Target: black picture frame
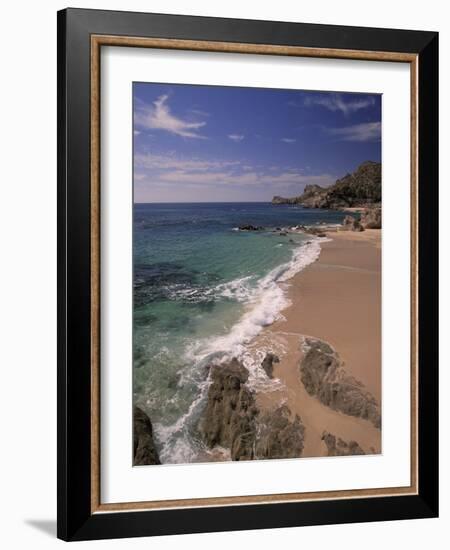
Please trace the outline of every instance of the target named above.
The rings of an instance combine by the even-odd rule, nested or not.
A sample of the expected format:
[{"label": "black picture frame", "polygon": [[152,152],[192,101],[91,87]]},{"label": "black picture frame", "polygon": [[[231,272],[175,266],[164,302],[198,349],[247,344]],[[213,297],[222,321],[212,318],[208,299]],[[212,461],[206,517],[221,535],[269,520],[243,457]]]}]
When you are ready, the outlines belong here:
[{"label": "black picture frame", "polygon": [[[80,540],[267,528],[437,517],[438,511],[438,33],[431,32],[213,18],[79,9],[68,9],[58,12],[58,357],[58,537],[64,540]],[[92,513],[91,502],[91,327],[90,174],[90,71],[92,35],[128,36],[353,50],[412,53],[418,55],[418,318],[418,491],[416,495],[293,502],[114,512]]]}]

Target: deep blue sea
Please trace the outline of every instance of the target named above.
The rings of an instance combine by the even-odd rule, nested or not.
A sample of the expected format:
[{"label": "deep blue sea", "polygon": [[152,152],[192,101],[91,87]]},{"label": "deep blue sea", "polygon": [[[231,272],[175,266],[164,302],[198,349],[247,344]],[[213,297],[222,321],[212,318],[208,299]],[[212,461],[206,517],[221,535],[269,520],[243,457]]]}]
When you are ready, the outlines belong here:
[{"label": "deep blue sea", "polygon": [[[205,461],[205,450],[197,439],[195,426],[205,398],[207,364],[233,356],[241,357],[250,372],[250,382],[255,385],[270,383],[258,362],[252,361],[246,347],[262,329],[276,320],[288,303],[286,289],[292,276],[317,258],[320,251],[320,239],[301,233],[282,235],[275,229],[304,225],[341,223],[346,213],[266,203],[203,203],[173,204],[135,204],[133,229],[134,309],[133,338],[133,373],[135,402],[144,408],[153,422],[156,442],[163,463]],[[243,224],[262,226],[264,230],[252,232],[236,230]]]}]

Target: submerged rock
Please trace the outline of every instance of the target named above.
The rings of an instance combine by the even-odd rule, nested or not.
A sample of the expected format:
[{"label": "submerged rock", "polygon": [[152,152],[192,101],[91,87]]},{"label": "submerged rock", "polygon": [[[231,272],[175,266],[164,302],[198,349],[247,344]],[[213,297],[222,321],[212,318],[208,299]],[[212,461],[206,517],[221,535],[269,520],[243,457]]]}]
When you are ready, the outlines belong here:
[{"label": "submerged rock", "polygon": [[374,397],[364,388],[363,384],[346,372],[339,357],[327,343],[317,339],[305,338],[305,352],[300,364],[300,376],[306,390],[309,394],[318,398],[324,405],[348,415],[363,418],[373,423],[376,428],[381,428],[381,416],[378,404]]},{"label": "submerged rock", "polygon": [[143,410],[136,406],[134,406],[133,415],[133,429],[134,451],[134,458],[133,463],[135,466],[140,465],[146,465],[161,464],[153,439],[153,428],[149,417]]},{"label": "submerged rock", "polygon": [[324,442],[327,448],[328,456],[339,456],[360,455],[364,455],[365,453],[356,441],[351,440],[349,443],[341,439],[326,431],[324,431],[321,438]]},{"label": "submerged rock", "polygon": [[273,378],[273,364],[279,362],[279,357],[271,353],[267,353],[263,360],[261,364],[261,366],[264,370],[269,378]]},{"label": "submerged rock", "polygon": [[305,429],[299,416],[297,415],[291,420],[291,411],[285,404],[274,411],[269,411],[262,415],[258,419],[258,430],[255,448],[255,454],[257,459],[268,459],[297,458],[302,455],[304,446],[304,439]]}]

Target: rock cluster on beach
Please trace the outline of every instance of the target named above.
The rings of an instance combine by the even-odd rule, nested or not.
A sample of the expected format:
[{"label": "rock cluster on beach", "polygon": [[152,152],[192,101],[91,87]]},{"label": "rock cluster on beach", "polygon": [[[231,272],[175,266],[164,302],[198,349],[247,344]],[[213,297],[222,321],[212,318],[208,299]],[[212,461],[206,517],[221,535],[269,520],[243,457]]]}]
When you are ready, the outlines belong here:
[{"label": "rock cluster on beach", "polygon": [[366,208],[361,214],[361,217],[360,221],[362,226],[367,229],[381,229],[382,225],[382,211],[380,206],[374,206],[370,208]]},{"label": "rock cluster on beach", "polygon": [[300,362],[300,376],[306,391],[312,396],[318,398],[320,402],[334,410],[353,416],[363,418],[373,423],[376,428],[381,428],[381,416],[379,406],[375,399],[364,387],[361,383],[347,373],[339,357],[327,343],[319,339],[305,338],[304,343],[304,355]]},{"label": "rock cluster on beach", "polygon": [[149,416],[140,408],[134,405],[133,416],[133,429],[134,451],[134,458],[133,463],[135,466],[140,465],[148,465],[161,464],[153,439],[153,429]]},{"label": "rock cluster on beach", "polygon": [[292,415],[290,410],[285,404],[272,411],[267,412],[258,418],[258,429],[255,448],[255,454],[258,459],[265,459],[298,458],[303,454],[305,429],[298,414],[292,419]]},{"label": "rock cluster on beach", "polygon": [[337,180],[334,185],[327,188],[322,187],[318,185],[307,185],[302,195],[290,198],[285,198],[277,196],[273,197],[272,203],[276,205],[283,204],[300,204],[306,208],[344,209],[351,207],[358,207],[381,203],[381,163],[370,161],[366,161],[359,166],[352,174],[347,174],[342,178]]},{"label": "rock cluster on beach", "polygon": [[348,231],[358,231],[356,232],[364,231],[364,228],[359,220],[352,216],[348,215],[343,219],[341,230]]},{"label": "rock cluster on beach", "polygon": [[209,375],[210,379],[206,405],[199,422],[198,429],[200,436],[209,448],[220,446],[229,449],[232,461],[275,458],[300,457],[303,451],[304,429],[301,419],[297,415],[292,419],[290,410],[285,405],[272,411],[260,412],[256,405],[254,394],[247,385],[249,372],[236,358],[227,363],[211,366]]},{"label": "rock cluster on beach", "polygon": [[346,215],[339,230],[348,231],[355,231],[359,232],[368,229],[381,229],[382,223],[382,216],[381,207],[376,205],[363,209],[359,219],[351,215]]},{"label": "rock cluster on beach", "polygon": [[357,442],[352,440],[349,442],[343,441],[340,437],[336,438],[336,436],[326,431],[324,431],[322,435],[322,440],[325,444],[327,448],[327,456],[341,456],[360,455],[364,455],[365,453],[361,447],[359,446]]}]

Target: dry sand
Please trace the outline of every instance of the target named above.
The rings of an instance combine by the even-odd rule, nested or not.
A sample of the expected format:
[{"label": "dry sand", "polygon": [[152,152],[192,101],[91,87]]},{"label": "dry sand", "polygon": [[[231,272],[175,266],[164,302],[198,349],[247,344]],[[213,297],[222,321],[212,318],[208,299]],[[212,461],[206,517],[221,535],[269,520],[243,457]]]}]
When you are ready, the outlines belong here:
[{"label": "dry sand", "polygon": [[300,380],[299,365],[302,356],[301,343],[303,335],[319,338],[331,344],[344,362],[346,371],[362,382],[381,404],[381,230],[367,230],[361,233],[339,232],[330,234],[331,241],[323,243],[319,259],[294,277],[290,282],[289,291],[292,305],[283,312],[285,319],[277,322],[263,332],[255,343],[255,347],[262,345],[270,347],[279,354],[280,362],[274,365],[274,377],[280,379],[284,387],[276,392],[258,395],[258,403],[263,408],[272,407],[281,401],[285,401],[293,413],[299,414],[306,428],[304,456],[325,456],[326,446],[321,440],[321,433],[325,430],[348,441],[354,440],[367,452],[381,453],[381,432],[368,421],[337,412],[323,405],[314,397],[309,396]]}]

